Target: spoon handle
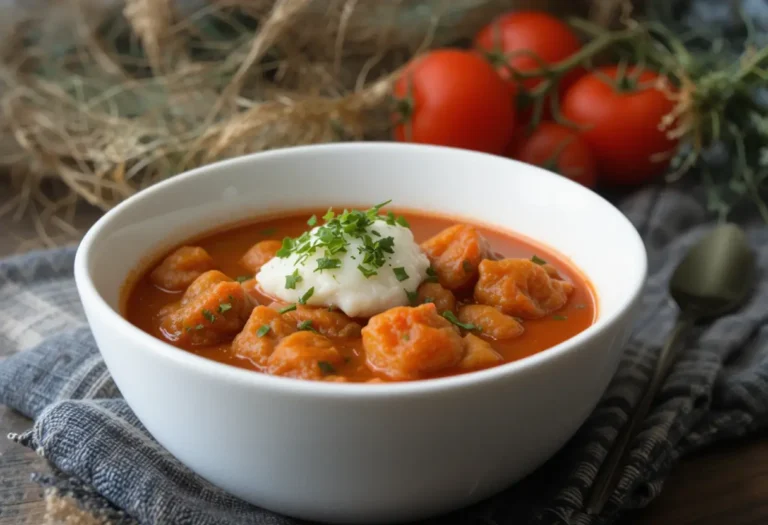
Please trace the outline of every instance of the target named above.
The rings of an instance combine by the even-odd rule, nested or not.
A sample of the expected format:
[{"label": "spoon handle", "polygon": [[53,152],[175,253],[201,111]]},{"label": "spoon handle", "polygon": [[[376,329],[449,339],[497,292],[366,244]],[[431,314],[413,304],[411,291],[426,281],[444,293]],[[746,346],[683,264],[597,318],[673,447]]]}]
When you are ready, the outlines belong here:
[{"label": "spoon handle", "polygon": [[626,460],[629,450],[629,446],[645,420],[670,368],[675,361],[679,352],[680,344],[694,325],[694,318],[683,314],[678,317],[676,324],[658,358],[649,384],[635,410],[630,416],[630,420],[621,430],[614,445],[604,461],[596,479],[586,506],[587,513],[593,515],[599,514],[613,493],[620,478]]}]

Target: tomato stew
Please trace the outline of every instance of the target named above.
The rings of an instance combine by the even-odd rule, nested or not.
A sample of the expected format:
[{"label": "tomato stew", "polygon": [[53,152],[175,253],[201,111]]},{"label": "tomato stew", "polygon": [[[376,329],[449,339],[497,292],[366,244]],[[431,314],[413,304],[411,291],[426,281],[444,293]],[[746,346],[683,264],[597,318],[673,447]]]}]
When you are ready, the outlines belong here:
[{"label": "tomato stew", "polygon": [[[596,301],[589,283],[577,269],[555,253],[511,233],[444,217],[403,210],[401,219],[388,221],[394,227],[408,226],[429,267],[411,291],[403,290],[402,302],[368,318],[349,317],[334,304],[311,304],[307,301],[290,302],[266,295],[254,275],[275,256],[300,251],[296,239],[308,230],[309,212],[259,220],[206,234],[173,249],[127,284],[123,298],[124,316],[138,328],[170,344],[212,360],[249,370],[301,379],[352,382],[383,382],[426,379],[470,372],[518,360],[557,345],[589,327],[596,319]],[[321,268],[286,276],[286,289],[302,280],[308,285]],[[316,210],[309,226],[331,220],[324,210]],[[340,263],[325,250],[327,271],[336,272]],[[404,268],[394,268],[398,282],[407,277]],[[383,276],[386,265],[377,268]]]}]

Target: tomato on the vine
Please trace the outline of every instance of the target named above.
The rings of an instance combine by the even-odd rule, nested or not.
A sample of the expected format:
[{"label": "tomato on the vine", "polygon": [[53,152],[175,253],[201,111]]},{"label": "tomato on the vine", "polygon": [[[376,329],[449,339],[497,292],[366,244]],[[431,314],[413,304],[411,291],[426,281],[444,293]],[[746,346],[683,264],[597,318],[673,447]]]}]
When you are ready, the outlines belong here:
[{"label": "tomato on the vine", "polygon": [[508,156],[526,163],[536,165],[557,173],[591,188],[595,186],[596,180],[596,169],[594,159],[587,143],[576,130],[553,122],[542,122],[530,133],[520,133],[519,140],[514,140],[507,152]]},{"label": "tomato on the vine", "polygon": [[671,154],[677,146],[677,141],[668,137],[667,132],[661,128],[662,119],[673,111],[675,103],[658,85],[659,75],[647,70],[638,70],[630,66],[623,74],[618,66],[607,66],[583,77],[568,90],[563,101],[562,112],[565,117],[583,128],[582,135],[589,145],[596,160],[600,180],[616,186],[636,185],[653,179],[663,173],[669,165]]},{"label": "tomato on the vine", "polygon": [[398,111],[396,115],[395,138],[400,141],[450,146],[501,155],[512,137],[514,128],[515,110],[509,87],[497,74],[491,65],[482,58],[471,52],[449,49],[433,51],[418,59],[408,67],[396,82],[394,88]]},{"label": "tomato on the vine", "polygon": [[[565,23],[548,13],[535,11],[519,11],[500,16],[482,29],[475,37],[474,47],[482,52],[494,63],[500,75],[511,83],[518,84],[511,70],[522,73],[539,71],[543,65],[557,64],[580,50],[582,44],[574,31]],[[521,88],[518,102],[519,121],[529,121],[532,112],[525,94],[540,85],[544,78],[534,77],[521,80],[519,84]],[[561,96],[583,73],[583,68],[575,68],[563,76],[558,87],[558,92]],[[544,103],[545,115],[549,114],[550,102],[548,98]]]}]

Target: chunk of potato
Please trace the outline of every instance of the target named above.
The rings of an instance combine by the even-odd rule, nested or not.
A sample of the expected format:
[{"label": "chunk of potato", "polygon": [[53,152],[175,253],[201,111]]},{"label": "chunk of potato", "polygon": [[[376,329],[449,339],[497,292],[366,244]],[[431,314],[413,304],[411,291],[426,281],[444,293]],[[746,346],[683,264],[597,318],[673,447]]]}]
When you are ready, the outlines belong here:
[{"label": "chunk of potato", "polygon": [[482,260],[488,258],[491,254],[488,242],[473,226],[458,224],[444,230],[421,244],[422,249],[428,257],[441,285],[450,290],[455,291],[470,287],[478,280],[478,267]]},{"label": "chunk of potato", "polygon": [[287,336],[279,342],[273,353],[269,356],[267,372],[270,374],[300,379],[321,380],[338,377],[335,370],[344,363],[342,357],[331,341],[324,336],[310,331],[300,331]]},{"label": "chunk of potato", "polygon": [[215,264],[212,258],[203,248],[191,246],[182,246],[165,258],[150,274],[150,279],[156,286],[169,291],[182,291],[203,273],[214,268]]},{"label": "chunk of potato", "polygon": [[250,248],[243,256],[240,260],[240,264],[254,274],[258,273],[262,266],[273,258],[282,245],[281,241],[273,240],[266,240],[257,243]]},{"label": "chunk of potato", "polygon": [[[311,328],[323,335],[330,337],[359,337],[361,332],[361,325],[357,323],[341,311],[335,310],[330,310],[325,307],[318,307],[303,305],[297,305],[295,310],[282,314],[285,319],[297,327],[304,325],[308,328]],[[269,306],[276,310],[280,310],[286,307],[286,303],[275,302]]]},{"label": "chunk of potato", "polygon": [[279,341],[296,331],[295,326],[286,320],[276,311],[265,306],[256,306],[252,312],[244,328],[234,339],[232,348],[235,355],[249,360],[260,368],[266,368],[268,358],[273,352]]},{"label": "chunk of potato", "polygon": [[459,367],[466,370],[473,370],[491,367],[500,364],[503,360],[502,356],[495,351],[488,342],[472,334],[467,334],[464,338],[465,354],[459,364]]},{"label": "chunk of potato", "polygon": [[456,305],[456,299],[452,292],[438,283],[425,282],[417,289],[417,296],[418,304],[423,304],[428,302],[432,302],[436,305],[438,312],[451,311],[455,311]]},{"label": "chunk of potato", "polygon": [[458,315],[459,322],[473,324],[480,327],[483,335],[498,340],[511,339],[520,336],[524,331],[523,325],[516,319],[503,313],[497,309],[491,306],[476,304],[462,306],[459,310]]},{"label": "chunk of potato", "polygon": [[210,289],[215,285],[222,282],[233,282],[233,280],[219,270],[211,270],[202,274],[192,282],[184,293],[181,300],[181,304],[185,305],[192,301],[204,292]]},{"label": "chunk of potato", "polygon": [[430,303],[414,307],[396,307],[372,317],[362,331],[362,337],[368,365],[371,369],[395,380],[404,380],[417,379],[427,375],[458,364],[464,353],[462,340],[457,329],[448,321],[439,315],[435,304]]},{"label": "chunk of potato", "polygon": [[480,303],[496,307],[506,314],[527,319],[537,319],[557,311],[564,306],[573,290],[572,283],[551,278],[545,269],[527,259],[506,259],[499,261],[484,260],[479,267],[479,278],[474,291],[475,300]]},{"label": "chunk of potato", "polygon": [[241,286],[232,280],[213,284],[174,308],[167,309],[160,323],[160,327],[165,337],[174,342],[186,345],[211,345],[223,342],[231,338],[243,328],[252,307]]}]

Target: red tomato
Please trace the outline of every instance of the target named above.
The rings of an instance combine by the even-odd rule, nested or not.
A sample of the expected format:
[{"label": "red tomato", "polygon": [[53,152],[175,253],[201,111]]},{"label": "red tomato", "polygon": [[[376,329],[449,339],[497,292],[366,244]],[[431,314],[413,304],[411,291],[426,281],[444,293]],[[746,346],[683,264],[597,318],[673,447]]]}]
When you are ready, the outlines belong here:
[{"label": "red tomato", "polygon": [[593,156],[586,141],[575,130],[553,122],[541,122],[531,134],[520,134],[520,141],[514,141],[507,153],[510,157],[526,163],[536,165],[555,172],[591,188],[596,184],[596,168]]},{"label": "red tomato", "polygon": [[[581,44],[577,36],[568,25],[548,13],[533,11],[521,11],[502,15],[494,20],[477,34],[474,43],[475,48],[488,54],[496,65],[500,74],[511,82],[516,83],[510,69],[520,72],[528,72],[540,70],[542,65],[538,59],[525,52],[533,53],[545,64],[556,64],[568,58],[581,48]],[[522,109],[526,102],[524,93],[533,89],[543,81],[541,77],[522,80],[519,101],[519,121],[529,121],[532,112],[530,108]],[[583,71],[580,67],[571,71],[562,78],[559,88],[560,95],[579,78]],[[549,101],[545,101],[545,110],[548,115]]]},{"label": "red tomato", "polygon": [[513,134],[515,110],[508,85],[497,75],[492,66],[476,54],[464,51],[446,49],[433,51],[422,57],[409,66],[393,87],[395,95],[399,100],[400,114],[395,117],[400,119],[394,130],[396,139],[402,141],[449,146],[502,155]]},{"label": "red tomato", "polygon": [[[660,129],[661,119],[673,110],[674,103],[663,91],[652,85],[659,77],[655,72],[642,71],[635,81],[619,81],[619,86],[608,84],[606,77],[615,80],[619,74],[616,66],[609,66],[583,77],[567,92],[562,105],[563,114],[568,119],[584,127],[582,135],[588,143],[596,160],[600,179],[612,185],[629,186],[646,182],[663,173],[669,165],[669,154],[677,145],[677,141],[668,138],[665,131]],[[637,71],[633,68],[628,68],[627,75],[631,79]],[[665,155],[667,160],[658,160]]]}]

